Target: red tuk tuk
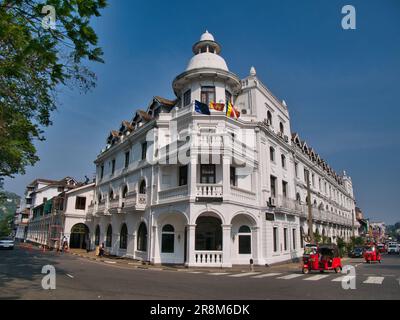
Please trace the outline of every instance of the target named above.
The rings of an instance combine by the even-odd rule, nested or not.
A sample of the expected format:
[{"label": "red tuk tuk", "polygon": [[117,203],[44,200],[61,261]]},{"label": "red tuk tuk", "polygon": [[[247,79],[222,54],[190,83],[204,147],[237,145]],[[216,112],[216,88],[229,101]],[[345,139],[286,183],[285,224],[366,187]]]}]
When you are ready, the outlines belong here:
[{"label": "red tuk tuk", "polygon": [[381,263],[381,254],[376,244],[372,243],[367,246],[365,251],[364,254],[364,258],[366,262],[366,263],[377,262]]},{"label": "red tuk tuk", "polygon": [[337,273],[341,272],[342,268],[341,257],[340,259],[339,251],[337,246],[333,244],[328,244],[326,245],[322,245],[316,248],[314,247],[306,247],[303,258],[303,266],[302,270],[304,274],[308,274],[311,270],[317,270],[322,273],[326,270],[333,270]]}]

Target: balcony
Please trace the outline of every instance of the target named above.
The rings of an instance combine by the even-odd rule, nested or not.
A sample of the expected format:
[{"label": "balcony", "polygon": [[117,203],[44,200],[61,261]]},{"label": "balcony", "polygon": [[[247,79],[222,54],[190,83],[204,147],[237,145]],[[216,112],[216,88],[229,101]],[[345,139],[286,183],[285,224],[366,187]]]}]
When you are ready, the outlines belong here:
[{"label": "balcony", "polygon": [[115,199],[113,199],[109,201],[109,208],[108,208],[110,213],[112,214],[114,213],[118,213],[120,206],[119,202],[119,198],[118,197]]},{"label": "balcony", "polygon": [[197,184],[196,189],[196,202],[222,202],[223,200],[223,187],[222,185],[212,184]]},{"label": "balcony", "polygon": [[165,190],[161,190],[158,195],[158,201],[162,203],[163,202],[176,201],[184,199],[188,197],[189,196],[188,191],[188,187],[186,184],[185,186],[181,186],[167,189]]},{"label": "balcony", "polygon": [[134,211],[144,211],[147,205],[147,195],[145,194],[139,194],[135,192],[131,192],[129,193],[128,193],[125,199],[122,199],[121,206],[118,211],[119,212],[124,213],[128,213]]},{"label": "balcony", "polygon": [[231,195],[233,199],[240,201],[251,201],[254,203],[255,200],[256,202],[256,194],[250,191],[246,190],[233,186],[231,186]]}]

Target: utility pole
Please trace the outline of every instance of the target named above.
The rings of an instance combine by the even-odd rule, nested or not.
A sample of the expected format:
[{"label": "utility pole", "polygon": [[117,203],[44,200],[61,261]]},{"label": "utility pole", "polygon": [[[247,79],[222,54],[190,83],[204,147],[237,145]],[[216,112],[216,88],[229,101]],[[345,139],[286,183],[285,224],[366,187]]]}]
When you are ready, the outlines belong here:
[{"label": "utility pole", "polygon": [[310,172],[307,170],[305,170],[306,174],[307,186],[307,195],[308,215],[308,227],[310,235],[310,243],[314,245],[315,239],[314,240],[313,224],[312,209],[311,196],[310,177]]}]

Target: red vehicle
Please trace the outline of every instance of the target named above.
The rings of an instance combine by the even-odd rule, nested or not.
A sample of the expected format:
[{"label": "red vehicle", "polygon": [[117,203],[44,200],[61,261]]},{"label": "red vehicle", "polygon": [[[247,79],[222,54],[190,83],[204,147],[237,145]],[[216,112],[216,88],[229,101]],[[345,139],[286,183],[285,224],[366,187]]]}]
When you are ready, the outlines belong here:
[{"label": "red vehicle", "polygon": [[378,251],[381,253],[387,253],[386,245],[381,243],[377,245]]},{"label": "red vehicle", "polygon": [[364,254],[364,258],[366,262],[366,263],[377,262],[381,263],[381,255],[380,250],[379,250],[377,245],[375,244],[371,244],[367,246],[365,251]]},{"label": "red vehicle", "polygon": [[337,246],[333,244],[327,245],[322,245],[316,248],[314,247],[306,247],[303,258],[303,266],[302,270],[304,274],[308,274],[311,271],[316,270],[322,272],[329,270],[333,270],[337,273],[341,272],[342,268],[341,260]]}]

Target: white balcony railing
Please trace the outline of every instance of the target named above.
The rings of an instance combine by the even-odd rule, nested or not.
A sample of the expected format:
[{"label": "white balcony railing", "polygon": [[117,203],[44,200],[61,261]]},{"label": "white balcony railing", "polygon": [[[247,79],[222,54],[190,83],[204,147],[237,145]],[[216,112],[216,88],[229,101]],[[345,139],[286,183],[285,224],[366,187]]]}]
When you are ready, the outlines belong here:
[{"label": "white balcony railing", "polygon": [[144,210],[147,204],[147,195],[145,194],[138,194],[135,192],[130,192],[132,193],[128,193],[125,199],[122,199],[121,208],[119,208],[123,211],[127,212],[130,210]]},{"label": "white balcony railing", "polygon": [[160,191],[158,195],[159,199],[159,201],[170,201],[182,199],[188,196],[188,186],[186,185],[172,188]]},{"label": "white balcony railing", "polygon": [[222,197],[223,195],[223,187],[222,185],[212,184],[197,184],[197,190],[196,195],[199,197]]},{"label": "white balcony railing", "polygon": [[217,267],[221,267],[222,265],[222,258],[223,256],[222,251],[195,251],[195,259],[194,259],[197,266]]},{"label": "white balcony railing", "polygon": [[255,201],[256,199],[256,194],[250,191],[231,186],[231,193],[232,197],[238,200],[242,200],[247,201],[245,200]]}]

